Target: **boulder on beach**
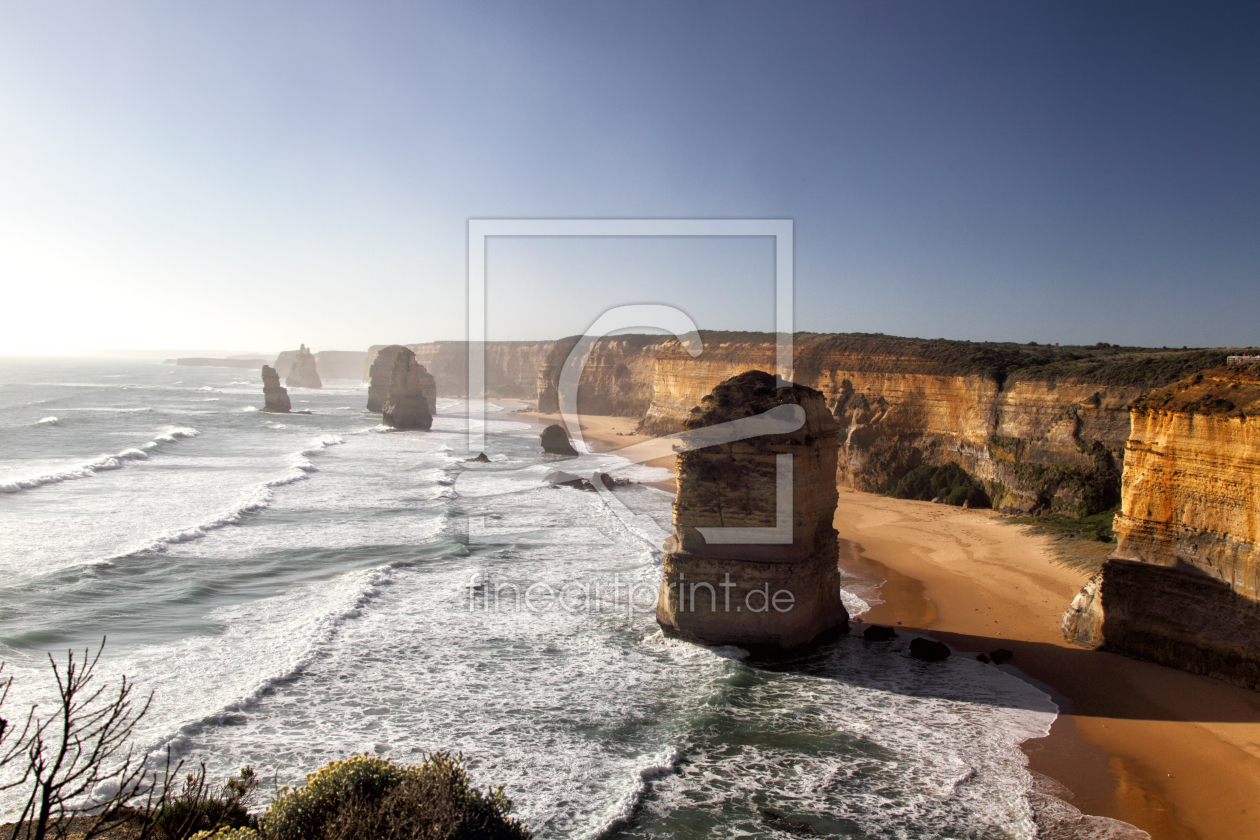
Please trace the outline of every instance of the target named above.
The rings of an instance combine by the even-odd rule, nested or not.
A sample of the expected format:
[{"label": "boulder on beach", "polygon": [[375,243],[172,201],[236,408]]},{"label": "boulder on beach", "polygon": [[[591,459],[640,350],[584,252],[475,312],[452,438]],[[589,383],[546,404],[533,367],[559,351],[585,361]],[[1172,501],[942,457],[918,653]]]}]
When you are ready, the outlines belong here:
[{"label": "boulder on beach", "polygon": [[265,404],[263,411],[275,413],[289,413],[291,409],[291,401],[286,388],[280,385],[279,376],[275,369],[267,365],[262,365],[261,372]]},{"label": "boulder on beach", "polygon": [[314,355],[303,343],[294,359],[293,364],[285,381],[285,385],[289,388],[299,387],[317,389],[322,388],[322,382],[318,373],[316,361]]},{"label": "boulder on beach", "polygon": [[951,655],[949,647],[944,643],[934,640],[920,637],[912,640],[909,648],[911,656],[924,662],[938,662],[943,661]]},{"label": "boulder on beach", "polygon": [[544,481],[554,487],[569,487],[589,491],[594,491],[597,489],[588,480],[576,475],[562,471],[553,471],[544,477]]},{"label": "boulder on beach", "polygon": [[889,641],[897,638],[899,636],[891,626],[871,625],[864,629],[863,634],[864,640],[875,642]]},{"label": "boulder on beach", "polygon": [[383,424],[401,430],[430,430],[432,423],[432,416],[425,390],[425,379],[432,383],[432,378],[416,360],[414,352],[402,347],[395,359],[392,369],[389,391],[382,408]]},{"label": "boulder on beach", "polygon": [[474,457],[465,459],[466,462],[479,463],[490,463],[491,459],[483,452]]},{"label": "boulder on beach", "polygon": [[564,428],[556,423],[545,428],[539,437],[544,453],[568,456],[576,456],[580,454],[574,449]]}]

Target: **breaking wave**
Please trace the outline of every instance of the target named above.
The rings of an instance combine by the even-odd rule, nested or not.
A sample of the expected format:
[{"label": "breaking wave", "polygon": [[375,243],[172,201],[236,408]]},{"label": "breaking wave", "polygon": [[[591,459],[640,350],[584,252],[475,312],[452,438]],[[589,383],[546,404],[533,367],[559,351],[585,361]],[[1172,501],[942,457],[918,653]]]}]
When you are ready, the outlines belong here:
[{"label": "breaking wave", "polygon": [[0,493],[15,493],[48,485],[90,477],[98,473],[120,469],[129,462],[147,460],[151,451],[163,445],[199,435],[197,430],[185,427],[177,427],[160,435],[136,448],[129,448],[115,454],[102,456],[98,459],[61,470],[15,479],[0,481]]}]

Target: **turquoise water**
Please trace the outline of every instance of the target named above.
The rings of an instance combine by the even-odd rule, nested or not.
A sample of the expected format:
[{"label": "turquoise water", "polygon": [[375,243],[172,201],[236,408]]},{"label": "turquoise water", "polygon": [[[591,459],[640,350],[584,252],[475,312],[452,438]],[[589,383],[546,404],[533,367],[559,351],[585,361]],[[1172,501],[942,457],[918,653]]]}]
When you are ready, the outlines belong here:
[{"label": "turquoise water", "polygon": [[[558,465],[539,452],[536,430],[492,401],[485,428],[490,464],[469,464],[463,402],[441,399],[433,431],[400,433],[380,429],[360,383],[332,381],[321,391],[292,390],[294,406],[313,415],[264,415],[257,372],[116,361],[0,358],[0,656],[17,679],[10,707],[48,698],[46,653],[93,644],[108,635],[103,675],[128,675],[155,696],[136,743],[158,760],[168,751],[223,774],[250,763],[266,778],[290,784],[329,760],[364,751],[415,761],[430,750],[463,751],[479,783],[505,784],[518,812],[542,837],[786,837],[786,823],[806,823],[819,835],[857,838],[1030,837],[1029,779],[1018,743],[1045,733],[1056,712],[1047,697],[1013,676],[958,656],[939,666],[910,660],[903,639],[890,648],[847,638],[799,661],[759,668],[734,649],[711,650],[661,637],[649,604],[659,578],[658,549],[591,493],[548,487],[541,479]],[[640,484],[616,491],[627,507],[669,529],[671,496]],[[604,455],[583,455],[581,464],[642,482],[663,473]],[[509,595],[536,586],[529,605]]]}]

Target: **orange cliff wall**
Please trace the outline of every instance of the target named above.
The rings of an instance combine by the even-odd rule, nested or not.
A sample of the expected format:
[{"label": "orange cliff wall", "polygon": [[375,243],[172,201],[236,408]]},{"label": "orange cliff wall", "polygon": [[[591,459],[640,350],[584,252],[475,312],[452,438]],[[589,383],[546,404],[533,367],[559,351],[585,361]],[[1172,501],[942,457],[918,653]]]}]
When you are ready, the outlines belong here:
[{"label": "orange cliff wall", "polygon": [[1065,636],[1079,644],[1107,649],[1260,689],[1260,462],[1260,365],[1249,369],[1221,368],[1154,392],[1134,404],[1122,486],[1122,507],[1115,523],[1119,546],[1100,572],[1084,589],[1063,619]]},{"label": "orange cliff wall", "polygon": [[[823,392],[841,428],[838,483],[876,493],[891,489],[903,474],[922,464],[957,463],[987,484],[996,508],[1017,511],[1080,506],[1095,485],[1107,485],[1115,497],[1128,424],[1128,403],[1150,389],[1141,385],[1111,384],[1066,376],[1043,380],[1019,371],[1003,376],[990,369],[971,372],[956,358],[940,358],[942,344],[953,354],[978,352],[963,342],[926,342],[878,337],[800,336],[795,347],[795,381]],[[694,360],[674,341],[659,348],[652,383],[652,398],[640,428],[648,434],[665,434],[678,431],[691,408],[717,383],[751,368],[773,371],[776,350],[772,340],[733,340],[724,336],[708,343],[701,357]]]},{"label": "orange cliff wall", "polygon": [[[555,341],[511,341],[495,342],[485,342],[485,384],[487,396],[535,400],[539,369],[554,345]],[[465,396],[468,392],[468,344],[462,341],[440,341],[405,345],[415,353],[418,360],[436,380],[439,396]],[[364,380],[369,379],[368,372],[377,354],[385,345],[374,345],[369,348],[364,366]]]}]

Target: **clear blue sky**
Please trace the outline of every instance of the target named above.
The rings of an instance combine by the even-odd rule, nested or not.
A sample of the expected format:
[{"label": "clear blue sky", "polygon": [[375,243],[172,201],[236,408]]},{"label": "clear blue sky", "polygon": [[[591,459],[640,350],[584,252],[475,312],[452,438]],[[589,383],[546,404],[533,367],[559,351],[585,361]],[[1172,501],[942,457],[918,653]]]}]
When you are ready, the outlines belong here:
[{"label": "clear blue sky", "polygon": [[[463,3],[4,3],[0,21],[0,352],[66,347],[359,348],[370,343],[464,337],[465,221],[470,217],[769,217],[795,220],[796,328],[987,340],[1192,346],[1260,344],[1260,5],[1078,2],[716,3]],[[502,241],[490,246],[489,336],[501,339],[549,338],[581,331],[607,306],[633,302],[677,303],[710,329],[769,328],[772,253],[766,241]]]}]

